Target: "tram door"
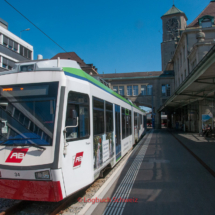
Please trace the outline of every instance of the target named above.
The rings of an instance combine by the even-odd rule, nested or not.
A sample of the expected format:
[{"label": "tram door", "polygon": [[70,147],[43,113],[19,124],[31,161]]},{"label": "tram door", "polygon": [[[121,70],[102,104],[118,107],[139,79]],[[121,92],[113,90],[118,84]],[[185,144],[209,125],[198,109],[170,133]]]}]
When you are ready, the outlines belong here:
[{"label": "tram door", "polygon": [[120,117],[120,106],[116,105],[115,106],[115,135],[116,151],[116,161],[118,161],[121,157],[121,132]]},{"label": "tram door", "polygon": [[65,125],[66,131],[66,149],[67,153],[63,156],[62,167],[66,192],[67,195],[71,194],[89,184],[92,182],[92,154],[91,150],[92,146],[92,142],[90,138],[90,99],[88,94],[81,93],[70,91],[68,94],[67,108]]}]

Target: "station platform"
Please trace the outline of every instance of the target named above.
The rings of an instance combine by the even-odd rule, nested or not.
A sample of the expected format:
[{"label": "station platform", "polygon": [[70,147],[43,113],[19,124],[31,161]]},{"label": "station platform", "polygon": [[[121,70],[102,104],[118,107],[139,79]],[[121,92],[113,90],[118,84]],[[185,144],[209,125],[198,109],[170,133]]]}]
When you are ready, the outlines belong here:
[{"label": "station platform", "polygon": [[181,133],[175,132],[171,132],[165,129],[153,130],[149,131],[136,147],[124,167],[120,175],[111,187],[105,194],[103,198],[108,198],[112,201],[99,203],[91,214],[124,214],[129,215],[133,214],[156,215],[195,215],[199,214],[204,215],[215,215],[214,195],[215,191],[215,179],[213,174],[202,163],[209,165],[211,169],[215,170],[215,142],[204,141],[192,134]]}]

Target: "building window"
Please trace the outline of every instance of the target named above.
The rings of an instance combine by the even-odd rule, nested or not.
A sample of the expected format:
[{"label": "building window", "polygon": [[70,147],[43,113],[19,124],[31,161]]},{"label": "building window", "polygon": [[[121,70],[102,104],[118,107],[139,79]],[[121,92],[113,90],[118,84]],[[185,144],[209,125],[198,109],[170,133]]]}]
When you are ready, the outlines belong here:
[{"label": "building window", "polygon": [[20,45],[20,55],[24,56],[24,47]]},{"label": "building window", "polygon": [[136,96],[138,95],[138,85],[134,85],[133,88],[133,95]]},{"label": "building window", "polygon": [[162,96],[166,96],[166,85],[164,83],[162,86]]},{"label": "building window", "polygon": [[7,46],[11,49],[13,49],[13,42],[14,44],[13,40],[9,39],[9,46]]},{"label": "building window", "polygon": [[25,47],[24,50],[24,57],[26,57],[27,59],[28,55],[28,51]]},{"label": "building window", "polygon": [[147,95],[152,95],[152,85],[147,85]]},{"label": "building window", "polygon": [[204,19],[201,24],[203,29],[204,28],[212,27],[212,23],[210,19]]},{"label": "building window", "polygon": [[31,54],[32,52],[26,48],[20,45],[20,55],[21,55],[29,59],[31,59]]},{"label": "building window", "polygon": [[162,96],[170,96],[170,84],[162,84]]},{"label": "building window", "polygon": [[118,86],[114,86],[113,89],[114,92],[118,93]]},{"label": "building window", "polygon": [[33,53],[29,50],[28,49],[27,58],[30,59],[31,59],[31,53]]},{"label": "building window", "polygon": [[145,85],[141,85],[141,95],[146,95],[146,86]]},{"label": "building window", "polygon": [[7,47],[8,45],[8,37],[7,37],[3,35],[3,45]]},{"label": "building window", "polygon": [[7,47],[12,50],[17,52],[18,50],[18,43],[17,43],[11,39],[7,37],[4,35],[3,36],[3,45]]},{"label": "building window", "polygon": [[15,63],[15,62],[12,61],[6,58],[2,57],[3,58],[2,63],[2,67],[7,69],[10,70],[12,69]]},{"label": "building window", "polygon": [[169,96],[170,96],[170,84],[166,84],[166,95]]},{"label": "building window", "polygon": [[127,94],[128,96],[132,96],[132,86],[127,86]]},{"label": "building window", "polygon": [[119,86],[119,94],[123,96],[124,96],[124,86]]},{"label": "building window", "polygon": [[14,45],[13,50],[17,52],[18,50],[18,43],[14,42]]}]

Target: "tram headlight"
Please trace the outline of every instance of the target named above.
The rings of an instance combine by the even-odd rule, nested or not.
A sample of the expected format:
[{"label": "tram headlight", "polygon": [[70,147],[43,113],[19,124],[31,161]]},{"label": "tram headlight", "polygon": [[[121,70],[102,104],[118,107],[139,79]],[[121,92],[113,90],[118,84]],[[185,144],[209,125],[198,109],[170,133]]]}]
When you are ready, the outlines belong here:
[{"label": "tram headlight", "polygon": [[50,174],[48,170],[46,171],[36,172],[35,175],[36,179],[50,179]]}]

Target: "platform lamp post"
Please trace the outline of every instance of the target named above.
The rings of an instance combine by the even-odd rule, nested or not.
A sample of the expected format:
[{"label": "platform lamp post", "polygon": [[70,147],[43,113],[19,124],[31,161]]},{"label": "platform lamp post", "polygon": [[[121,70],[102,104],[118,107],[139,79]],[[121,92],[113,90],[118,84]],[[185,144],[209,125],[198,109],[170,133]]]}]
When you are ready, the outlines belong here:
[{"label": "platform lamp post", "polygon": [[21,37],[21,33],[24,31],[29,31],[30,29],[31,28],[27,28],[27,29],[20,31],[20,39]]}]

